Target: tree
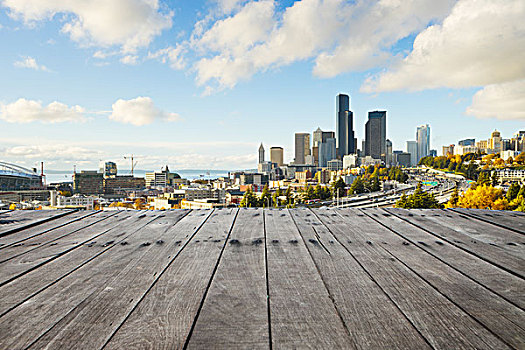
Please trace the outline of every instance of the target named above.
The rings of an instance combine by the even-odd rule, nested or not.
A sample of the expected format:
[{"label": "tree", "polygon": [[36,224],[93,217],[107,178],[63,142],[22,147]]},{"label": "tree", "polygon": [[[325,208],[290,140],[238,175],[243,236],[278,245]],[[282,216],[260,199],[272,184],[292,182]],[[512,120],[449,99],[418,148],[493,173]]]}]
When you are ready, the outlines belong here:
[{"label": "tree", "polygon": [[285,194],[286,198],[286,204],[287,208],[293,207],[294,205],[294,197],[293,195],[291,186],[288,186],[287,190]]},{"label": "tree", "polygon": [[343,181],[341,177],[339,177],[332,185],[332,192],[334,197],[338,197],[336,196],[342,197],[346,195],[345,190],[346,183]]},{"label": "tree", "polygon": [[277,207],[281,205],[279,197],[283,195],[282,194],[280,187],[274,192],[273,196],[272,194],[273,203],[274,207]]},{"label": "tree", "polygon": [[258,205],[258,200],[257,198],[250,187],[248,187],[240,203],[240,207],[257,207]]},{"label": "tree", "polygon": [[482,172],[478,175],[477,184],[478,185],[489,185],[491,181],[490,179],[489,172]]},{"label": "tree", "polygon": [[514,160],[517,164],[521,165],[525,164],[525,152],[521,152]]},{"label": "tree", "polygon": [[423,191],[421,183],[418,183],[417,187],[413,194],[409,196],[402,195],[400,199],[396,202],[395,207],[399,208],[414,209],[423,209],[442,208],[442,206],[437,200],[433,194],[428,192]]},{"label": "tree", "polygon": [[463,195],[458,198],[457,207],[465,208],[484,209],[488,209],[503,210],[507,209],[508,205],[507,198],[504,198],[503,191],[492,186],[483,184],[479,184],[475,189],[470,189],[466,191]]},{"label": "tree", "polygon": [[374,176],[371,181],[370,188],[371,191],[374,192],[379,191],[380,189],[380,185],[379,180],[377,176]]},{"label": "tree", "polygon": [[513,183],[509,188],[506,194],[506,197],[509,202],[517,198],[518,194],[520,191],[520,187],[517,183]]},{"label": "tree", "polygon": [[268,185],[265,185],[262,192],[261,196],[259,200],[259,207],[269,207],[272,202],[272,199],[270,194],[269,191]]},{"label": "tree", "polygon": [[365,190],[364,183],[361,177],[359,175],[353,182],[351,186],[350,185],[349,193],[352,194],[359,194],[364,192]]},{"label": "tree", "polygon": [[457,207],[457,203],[459,198],[459,191],[457,186],[456,186],[448,202],[446,203],[445,207],[448,208],[453,208]]}]

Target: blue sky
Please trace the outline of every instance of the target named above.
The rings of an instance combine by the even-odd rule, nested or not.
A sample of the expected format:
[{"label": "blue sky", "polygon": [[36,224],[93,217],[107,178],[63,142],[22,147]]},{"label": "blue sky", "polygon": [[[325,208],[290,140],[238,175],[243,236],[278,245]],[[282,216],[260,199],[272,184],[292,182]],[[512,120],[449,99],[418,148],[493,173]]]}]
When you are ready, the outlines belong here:
[{"label": "blue sky", "polygon": [[335,130],[335,95],[342,92],[350,94],[356,132],[360,146],[368,110],[387,110],[387,137],[393,141],[394,149],[405,149],[405,141],[414,139],[416,125],[431,124],[431,146],[440,152],[441,146],[469,137],[485,140],[495,128],[508,138],[519,129],[525,129],[525,52],[525,4],[521,1],[502,0],[416,1],[341,1],[337,0],[269,1],[219,0],[215,1],[95,0],[73,0],[62,6],[51,0],[0,0],[0,156],[3,160],[31,167],[43,160],[49,169],[95,169],[100,160],[115,160],[121,169],[130,167],[123,155],[136,154],[141,169],[157,169],[168,163],[171,169],[238,169],[255,167],[257,149],[260,142],[267,146],[284,146],[286,161],[293,159],[293,133],[311,132],[319,126],[325,130]]}]

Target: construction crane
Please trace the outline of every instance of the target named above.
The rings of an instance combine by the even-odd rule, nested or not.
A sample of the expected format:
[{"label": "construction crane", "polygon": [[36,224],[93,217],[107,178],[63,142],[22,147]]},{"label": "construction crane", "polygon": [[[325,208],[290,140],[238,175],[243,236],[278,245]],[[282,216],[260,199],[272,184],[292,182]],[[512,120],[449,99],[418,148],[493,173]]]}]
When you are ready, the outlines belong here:
[{"label": "construction crane", "polygon": [[135,158],[133,154],[130,156],[124,156],[124,159],[129,159],[131,162],[131,175],[133,176],[134,169],[138,162],[139,161],[134,161],[134,157]]}]

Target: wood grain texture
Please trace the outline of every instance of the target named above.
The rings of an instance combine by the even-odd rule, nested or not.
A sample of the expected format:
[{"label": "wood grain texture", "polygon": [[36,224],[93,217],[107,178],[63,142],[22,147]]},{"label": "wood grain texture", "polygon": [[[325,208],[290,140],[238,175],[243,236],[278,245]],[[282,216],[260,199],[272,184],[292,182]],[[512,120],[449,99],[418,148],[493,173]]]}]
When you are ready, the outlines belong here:
[{"label": "wood grain texture", "polygon": [[220,349],[268,349],[270,344],[267,305],[266,280],[263,215],[263,209],[240,209],[228,243],[219,264],[214,278],[210,286],[196,322],[188,344],[188,348],[205,349],[209,348]]},{"label": "wood grain texture", "polygon": [[32,211],[15,211],[4,214],[0,217],[0,237],[8,235],[30,227],[36,226],[72,213],[77,210],[54,210],[46,211],[40,210],[36,211]]},{"label": "wood grain texture", "polygon": [[314,214],[304,208],[290,211],[303,239],[319,270],[344,321],[356,348],[363,349],[399,349],[406,348],[429,349],[430,347],[425,340],[417,331],[398,308],[344,247],[336,239]]},{"label": "wood grain texture", "polygon": [[[139,245],[139,249],[127,265],[119,269],[115,268],[113,259],[108,255],[104,255],[100,259],[107,259],[99,273],[106,274],[112,274],[111,278],[100,288],[83,300],[82,304],[73,309],[42,336],[37,341],[32,347],[37,348],[72,349],[71,344],[75,344],[74,349],[98,349],[102,347],[113,333],[148,291],[161,272],[184,246],[185,242],[191,239],[192,235],[209,216],[210,212],[203,213],[198,211],[193,211],[187,216],[182,210],[164,213],[159,219],[143,228],[135,238],[142,237],[144,241]],[[121,246],[116,246],[115,250],[126,249]],[[91,337],[94,333],[98,337]]]},{"label": "wood grain texture", "polygon": [[372,241],[369,236],[372,231],[381,234],[387,229],[370,220],[364,225],[353,225],[348,221],[343,221],[339,215],[333,210],[326,210],[317,212],[318,217],[353,255],[368,272],[431,345],[438,348],[472,348],[483,349],[508,348],[505,344],[475,320],[451,302],[425,281],[381,248],[381,242]]},{"label": "wood grain texture", "polygon": [[[37,340],[52,328],[72,311],[76,309],[81,309],[88,297],[99,292],[108,282],[113,277],[130,263],[143,248],[142,244],[147,237],[141,236],[144,227],[154,222],[160,213],[133,213],[129,220],[123,221],[120,225],[109,231],[100,243],[86,244],[82,248],[99,251],[98,247],[103,246],[112,241],[108,246],[112,252],[111,257],[105,259],[109,254],[101,254],[81,267],[69,266],[74,271],[56,282],[50,284],[33,295],[29,299],[18,305],[0,318],[0,334],[8,334],[10,337],[0,337],[0,348],[10,349],[25,348]],[[62,257],[52,262],[58,263],[57,268],[59,268]],[[74,250],[71,254],[75,254],[79,250]],[[71,343],[72,347],[80,345]],[[122,241],[128,244],[121,245]],[[48,264],[43,266],[52,266]]]},{"label": "wood grain texture", "polygon": [[270,300],[271,330],[273,348],[309,348],[313,349],[348,348],[355,348],[347,330],[338,313],[322,280],[290,215],[287,210],[268,210],[264,211],[268,267],[268,280]]},{"label": "wood grain texture", "polygon": [[[406,245],[407,241],[389,229],[382,232],[371,230],[369,236],[370,240],[374,242],[381,242],[380,246],[394,257],[404,263],[406,266],[467,313],[504,341],[508,345],[515,348],[525,348],[524,327],[521,323],[525,318],[525,312],[518,307],[508,302],[478,283],[412,244]],[[358,217],[355,211],[349,210],[337,211],[349,224],[358,226],[363,225],[370,220],[370,217]],[[381,214],[376,220],[380,222],[382,216]]]},{"label": "wood grain texture", "polygon": [[190,332],[193,323],[211,279],[220,255],[225,245],[238,210],[234,209],[221,209],[214,212],[188,245],[183,249],[161,277],[112,337],[104,349],[182,349]]},{"label": "wood grain texture", "polygon": [[494,265],[487,261],[481,259],[458,247],[438,238],[424,230],[412,225],[393,215],[391,209],[385,209],[387,213],[379,211],[371,212],[371,215],[376,218],[380,218],[384,224],[393,229],[404,238],[441,260],[475,280],[509,301],[523,309],[525,308],[525,287],[524,280]]},{"label": "wood grain texture", "polygon": [[[508,241],[521,244],[521,232],[503,227],[503,223],[493,224],[468,214],[447,210],[395,211],[414,221],[415,225],[393,214],[391,209],[289,209],[282,210],[240,209],[123,212],[104,218],[108,213],[72,212],[42,223],[48,213],[26,212],[0,212],[0,220],[12,217],[20,229],[0,239],[8,243],[0,247],[0,277],[5,279],[0,288],[0,349],[187,349],[317,348],[322,349],[472,348],[483,349],[525,348],[525,280],[492,260],[501,259],[498,255],[523,260],[521,246],[507,246]],[[511,226],[525,217],[518,213],[490,212]],[[475,212],[487,219],[485,211]],[[40,224],[30,226],[31,219]]]},{"label": "wood grain texture", "polygon": [[[0,254],[3,255],[4,249],[16,244],[26,245],[26,240],[40,235],[49,233],[52,231],[79,221],[82,222],[84,218],[86,218],[100,212],[94,211],[77,211],[69,214],[41,224],[36,226],[32,227],[7,235],[0,237]],[[104,215],[110,215],[107,211]]]},{"label": "wood grain texture", "polygon": [[493,225],[497,225],[501,227],[505,227],[513,230],[518,233],[525,234],[525,214],[520,212],[498,211],[484,210],[470,209],[456,208],[451,210],[452,211],[460,213],[477,218],[485,222]]},{"label": "wood grain texture", "polygon": [[59,225],[52,229],[47,230],[43,232],[31,233],[37,227],[17,232],[20,233],[28,233],[31,235],[21,241],[6,246],[1,250],[0,263],[22,255],[32,251],[40,249],[51,244],[56,245],[58,240],[106,219],[118,213],[116,212],[100,212],[81,215],[82,213],[78,211],[78,216],[74,213],[62,218],[54,220]]},{"label": "wood grain texture", "polygon": [[[113,217],[116,219],[109,218],[108,221],[99,222],[91,226],[88,224],[92,220],[88,220],[86,227],[65,235],[53,242],[46,244],[39,248],[28,251],[26,254],[16,255],[7,260],[1,259],[0,266],[0,286],[30,271],[55,259],[60,256],[80,247],[84,244],[103,235],[111,228],[118,225],[119,220],[123,220],[127,217],[123,216],[121,217]],[[13,247],[16,253],[18,247]],[[9,256],[9,250],[6,250],[7,255]]]},{"label": "wood grain texture", "polygon": [[[455,217],[448,214],[441,218],[433,215],[441,215],[442,211],[411,210],[407,211],[393,208],[388,209],[389,213],[393,214],[439,238],[446,241],[451,244],[512,273],[522,278],[525,278],[525,250],[520,247],[510,250],[505,250],[500,242],[499,244],[488,242],[490,235],[485,235],[478,233],[483,230],[476,219],[461,217]],[[501,233],[501,238],[497,241],[515,241],[515,238],[508,238],[510,233],[493,226],[491,231],[495,233]],[[492,228],[485,225],[485,230]],[[476,236],[476,232],[478,236],[483,235],[484,239]],[[453,219],[452,224],[450,219]]]}]

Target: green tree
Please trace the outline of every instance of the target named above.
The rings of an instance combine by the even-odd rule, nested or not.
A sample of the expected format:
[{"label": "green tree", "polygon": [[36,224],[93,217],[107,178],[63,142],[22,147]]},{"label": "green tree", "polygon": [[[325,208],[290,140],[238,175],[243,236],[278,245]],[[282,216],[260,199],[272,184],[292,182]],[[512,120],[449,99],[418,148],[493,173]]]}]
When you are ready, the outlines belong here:
[{"label": "green tree", "polygon": [[352,194],[359,194],[364,192],[365,190],[364,182],[362,178],[359,175],[353,182],[351,186],[350,185],[349,193]]},{"label": "green tree", "polygon": [[346,185],[342,178],[340,177],[335,181],[333,182],[332,187],[332,193],[334,197],[340,196],[338,197],[343,197],[346,195],[345,191],[345,187]]},{"label": "green tree", "polygon": [[248,187],[240,203],[240,207],[257,207],[258,205],[258,200],[256,196],[253,192],[251,188],[252,187]]},{"label": "green tree", "polygon": [[477,185],[489,185],[491,181],[489,173],[485,171],[481,172],[480,172],[477,179]]},{"label": "green tree", "polygon": [[395,206],[399,208],[416,209],[423,209],[442,208],[442,206],[436,199],[432,193],[427,192],[423,191],[421,183],[418,183],[417,187],[413,194],[409,196],[403,196],[397,201]]},{"label": "green tree", "polygon": [[288,187],[285,194],[286,198],[286,206],[289,207],[287,208],[294,207],[295,204],[294,195],[293,195],[291,186],[288,186]]},{"label": "green tree", "polygon": [[513,183],[509,188],[506,194],[506,197],[509,202],[513,200],[518,197],[518,193],[520,192],[520,187],[517,183]]},{"label": "green tree", "polygon": [[380,190],[380,185],[379,180],[377,176],[375,176],[371,179],[370,184],[370,190],[373,192],[375,192]]},{"label": "green tree", "polygon": [[282,192],[280,186],[274,193],[272,196],[273,202],[274,207],[279,207],[281,205],[279,197],[282,196]]},{"label": "green tree", "polygon": [[459,191],[457,186],[456,186],[449,200],[446,204],[446,208],[453,208],[457,207],[457,205],[459,197]]},{"label": "green tree", "polygon": [[263,189],[261,197],[259,199],[259,207],[269,207],[272,202],[272,199],[269,190],[268,185],[265,185]]}]

